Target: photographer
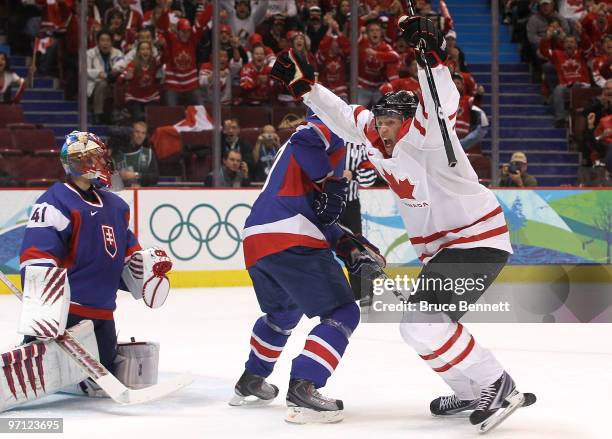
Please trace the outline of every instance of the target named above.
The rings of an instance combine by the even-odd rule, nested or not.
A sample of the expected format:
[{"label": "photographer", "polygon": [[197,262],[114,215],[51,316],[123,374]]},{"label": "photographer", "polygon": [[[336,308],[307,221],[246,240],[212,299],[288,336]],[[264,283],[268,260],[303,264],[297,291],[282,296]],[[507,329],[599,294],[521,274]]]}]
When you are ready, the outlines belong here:
[{"label": "photographer", "polygon": [[249,177],[249,170],[246,162],[242,161],[242,156],[239,150],[225,150],[223,153],[223,166],[219,169],[220,179],[220,184],[215,186],[215,175],[214,171],[208,174],[204,182],[206,187],[232,187],[236,188],[241,187],[245,187],[250,185]]},{"label": "photographer", "polygon": [[270,171],[277,153],[280,148],[280,139],[276,132],[275,128],[271,125],[265,125],[262,130],[262,134],[258,136],[253,152],[253,158],[255,163],[255,167],[253,175],[254,181],[261,182],[265,181]]},{"label": "photographer", "polygon": [[503,164],[501,167],[501,175],[497,184],[500,187],[533,187],[537,186],[537,181],[535,177],[528,174],[527,171],[527,156],[522,152],[514,152],[512,156],[509,164]]}]

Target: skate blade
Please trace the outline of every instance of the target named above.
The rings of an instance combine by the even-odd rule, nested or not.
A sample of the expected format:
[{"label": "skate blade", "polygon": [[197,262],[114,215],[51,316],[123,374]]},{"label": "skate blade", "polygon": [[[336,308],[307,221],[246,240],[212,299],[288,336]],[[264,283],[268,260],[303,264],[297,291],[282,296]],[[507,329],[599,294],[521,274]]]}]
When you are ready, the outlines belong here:
[{"label": "skate blade", "polygon": [[329,411],[318,411],[302,407],[288,407],[287,410],[285,421],[289,423],[298,424],[325,423],[337,423],[343,420],[343,410]]},{"label": "skate blade", "polygon": [[228,403],[230,406],[237,407],[260,407],[269,405],[273,402],[274,398],[272,398],[267,400],[261,399],[253,395],[245,397],[240,395],[235,394],[232,398]]},{"label": "skate blade", "polygon": [[480,425],[478,430],[480,434],[484,434],[498,426],[500,424],[516,410],[524,405],[525,401],[525,396],[521,393],[515,390],[504,400],[509,404],[505,408],[501,408],[482,423]]}]

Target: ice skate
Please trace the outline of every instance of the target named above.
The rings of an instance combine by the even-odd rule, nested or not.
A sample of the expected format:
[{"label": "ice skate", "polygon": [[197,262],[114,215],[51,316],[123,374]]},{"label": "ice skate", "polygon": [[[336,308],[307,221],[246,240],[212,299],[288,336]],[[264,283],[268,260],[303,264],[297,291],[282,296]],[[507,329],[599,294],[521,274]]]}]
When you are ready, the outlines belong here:
[{"label": "ice skate", "polygon": [[505,371],[500,378],[492,384],[481,391],[481,397],[478,405],[474,411],[470,416],[470,422],[474,425],[479,425],[479,433],[485,433],[493,429],[501,423],[517,409],[523,406],[527,406],[533,404],[536,400],[535,395],[528,393],[524,394],[517,391],[515,384],[511,377]]},{"label": "ice skate", "polygon": [[302,424],[311,423],[334,423],[342,421],[343,417],[343,401],[326,397],[319,393],[312,382],[300,379],[292,379],[289,384],[289,388],[286,399],[288,408],[287,411],[286,421],[290,423]]},{"label": "ice skate", "polygon": [[252,374],[245,370],[245,371],[238,381],[235,386],[235,394],[228,404],[231,406],[257,406],[266,405],[272,402],[279,392],[278,387],[267,382],[263,377]]},{"label": "ice skate", "polygon": [[473,400],[461,400],[454,394],[452,395],[439,397],[433,400],[430,404],[430,410],[433,416],[452,416],[460,414],[467,411],[475,410],[478,405],[480,400],[478,398]]}]

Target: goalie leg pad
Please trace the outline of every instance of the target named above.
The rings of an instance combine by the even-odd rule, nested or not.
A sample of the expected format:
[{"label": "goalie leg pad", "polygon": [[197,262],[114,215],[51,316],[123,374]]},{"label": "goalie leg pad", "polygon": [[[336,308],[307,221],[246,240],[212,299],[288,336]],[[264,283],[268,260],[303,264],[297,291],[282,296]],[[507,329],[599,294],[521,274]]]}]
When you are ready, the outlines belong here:
[{"label": "goalie leg pad", "polygon": [[133,389],[141,389],[152,385],[157,384],[158,376],[159,352],[160,347],[159,343],[149,342],[129,342],[125,343],[119,343],[117,347],[117,354],[114,365],[116,377],[126,386]]},{"label": "goalie leg pad", "polygon": [[[47,395],[55,393],[68,386],[74,385],[84,380],[87,376],[73,360],[52,340],[30,342],[0,355],[0,365],[3,369],[0,375],[0,412],[4,411],[27,402],[39,399]],[[84,321],[67,331],[81,342],[90,353],[97,358],[98,354],[96,339],[91,321]]]},{"label": "goalie leg pad", "polygon": [[56,338],[64,333],[67,323],[68,312],[70,303],[70,289],[66,269],[54,267],[27,266],[25,272],[22,310],[19,321],[18,332],[22,334],[37,337]]}]

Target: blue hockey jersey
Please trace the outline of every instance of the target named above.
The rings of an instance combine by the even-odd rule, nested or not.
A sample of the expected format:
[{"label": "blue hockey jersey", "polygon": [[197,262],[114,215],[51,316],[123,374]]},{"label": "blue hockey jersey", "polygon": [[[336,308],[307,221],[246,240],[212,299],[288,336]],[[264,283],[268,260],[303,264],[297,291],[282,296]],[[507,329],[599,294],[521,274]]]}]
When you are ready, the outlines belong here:
[{"label": "blue hockey jersey", "polygon": [[20,253],[20,266],[23,271],[27,265],[57,266],[68,269],[68,279],[71,290],[71,300],[70,313],[92,318],[110,319],[115,308],[116,294],[120,286],[122,271],[125,263],[134,252],[141,249],[135,236],[129,228],[130,209],[128,205],[118,196],[110,192],[102,190],[93,190],[97,202],[91,202],[84,199],[79,191],[68,183],[55,183],[36,202],[25,230],[25,234]]},{"label": "blue hockey jersey", "polygon": [[312,206],[315,183],[328,176],[342,177],[345,166],[345,148],[344,141],[334,134],[317,117],[309,117],[304,125],[299,126],[284,146],[279,150],[278,155],[259,196],[254,204],[243,231],[243,244],[246,267],[251,267],[261,258],[295,246],[301,246],[315,248],[330,248],[342,234],[338,226],[325,226],[315,216]]}]

